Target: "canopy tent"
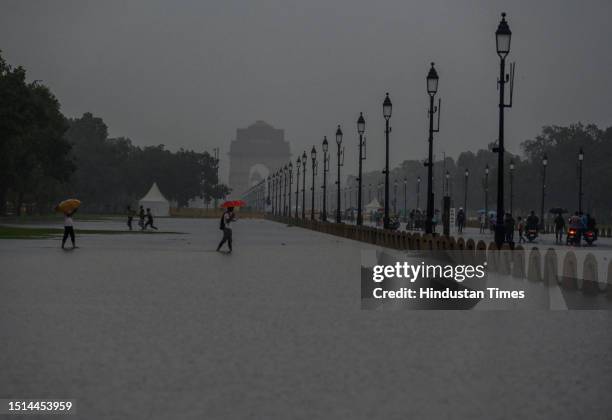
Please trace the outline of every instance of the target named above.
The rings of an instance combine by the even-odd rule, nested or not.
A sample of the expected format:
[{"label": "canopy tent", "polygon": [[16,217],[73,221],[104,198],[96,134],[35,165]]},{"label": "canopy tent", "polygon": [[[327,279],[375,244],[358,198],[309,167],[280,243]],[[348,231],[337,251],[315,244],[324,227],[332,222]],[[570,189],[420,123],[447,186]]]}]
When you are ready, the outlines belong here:
[{"label": "canopy tent", "polygon": [[152,186],[148,192],[143,198],[139,200],[139,205],[145,209],[150,208],[153,215],[156,216],[169,216],[169,204],[168,200],[164,197],[157,186],[155,181]]},{"label": "canopy tent", "polygon": [[380,203],[379,203],[377,199],[375,199],[365,206],[365,211],[368,212],[374,212],[378,210],[382,207]]}]

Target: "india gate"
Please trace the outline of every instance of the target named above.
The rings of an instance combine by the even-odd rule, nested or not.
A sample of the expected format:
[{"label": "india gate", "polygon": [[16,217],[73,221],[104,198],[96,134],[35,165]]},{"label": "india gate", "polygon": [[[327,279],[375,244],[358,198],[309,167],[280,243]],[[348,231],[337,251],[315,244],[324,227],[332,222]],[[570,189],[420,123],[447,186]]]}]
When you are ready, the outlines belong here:
[{"label": "india gate", "polygon": [[230,165],[229,170],[229,183],[233,195],[239,196],[249,188],[268,176],[272,170],[286,164],[290,161],[291,155],[289,143],[284,138],[284,130],[275,128],[261,120],[245,128],[237,129],[236,139],[231,142],[229,156]]}]

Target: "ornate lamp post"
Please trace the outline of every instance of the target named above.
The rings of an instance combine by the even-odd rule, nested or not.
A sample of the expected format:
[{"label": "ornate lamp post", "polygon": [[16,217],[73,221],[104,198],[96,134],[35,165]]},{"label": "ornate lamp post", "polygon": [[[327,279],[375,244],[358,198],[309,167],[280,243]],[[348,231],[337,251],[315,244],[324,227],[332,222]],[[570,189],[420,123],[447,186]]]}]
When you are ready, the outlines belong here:
[{"label": "ornate lamp post", "polygon": [[406,222],[407,218],[407,177],[404,177],[404,207],[403,205],[404,214],[403,221]]},{"label": "ornate lamp post", "polygon": [[357,122],[357,128],[359,136],[359,154],[358,177],[357,210],[357,225],[362,225],[363,221],[362,208],[362,161],[366,158],[363,151],[365,145],[365,141],[363,135],[365,131],[365,120],[361,112]]},{"label": "ornate lamp post", "polygon": [[339,124],[336,132],[337,154],[337,197],[336,220],[337,223],[341,223],[341,171],[340,169],[343,164],[343,151],[341,148],[341,146],[343,135],[340,125]]},{"label": "ornate lamp post", "polygon": [[393,209],[394,215],[397,215],[397,196],[398,184],[397,179],[394,179],[394,188],[393,205]]},{"label": "ornate lamp post", "polygon": [[323,188],[322,204],[321,217],[322,222],[327,220],[327,215],[326,200],[327,196],[326,177],[329,168],[328,141],[325,135],[322,143],[324,168],[323,169],[323,183],[322,190]]},{"label": "ornate lamp post", "polygon": [[547,155],[545,154],[544,153],[542,160],[542,185],[541,204],[540,221],[541,227],[545,227],[544,220],[544,209],[545,205],[546,185],[546,170],[548,163]]},{"label": "ornate lamp post", "polygon": [[298,219],[299,196],[299,192],[300,174],[301,162],[301,158],[298,156],[296,163],[297,172],[296,177],[296,194],[295,215],[295,219]]},{"label": "ornate lamp post", "polygon": [[465,219],[467,223],[468,215],[467,205],[468,187],[469,171],[466,167],[465,171],[464,198],[464,207]]},{"label": "ornate lamp post", "polygon": [[419,209],[420,209],[420,190],[421,178],[419,175],[417,178],[417,186],[416,190],[417,194],[417,201],[416,208]]},{"label": "ornate lamp post", "polygon": [[385,166],[384,175],[385,173],[384,212],[383,225],[384,229],[388,229],[390,220],[389,217],[389,135],[390,131],[389,126],[389,120],[391,116],[392,112],[392,104],[388,93],[386,93],[386,96],[383,102],[383,115],[385,119],[385,146],[386,144],[385,153]]},{"label": "ornate lamp post", "polygon": [[271,177],[269,174],[267,177],[267,192],[266,205],[271,205]]},{"label": "ornate lamp post", "polygon": [[287,201],[286,203],[287,195],[287,182],[288,168],[286,164],[283,168],[283,217],[287,216]]},{"label": "ornate lamp post", "polygon": [[[500,95],[499,100],[499,123],[498,146],[494,150],[498,155],[498,159],[497,196],[497,216],[495,230],[495,241],[498,247],[501,247],[505,239],[504,218],[504,113],[504,109],[512,106],[512,97],[514,74],[514,64],[510,64],[510,75],[505,74],[505,60],[510,50],[511,39],[512,33],[505,19],[506,14],[502,12],[502,18],[495,33],[496,43],[496,50],[500,60],[500,67],[498,83]],[[510,81],[510,104],[505,104],[505,83]]]},{"label": "ornate lamp post", "polygon": [[448,197],[450,196],[450,192],[449,185],[450,174],[448,170],[447,170],[445,174],[445,196]]},{"label": "ornate lamp post", "polygon": [[311,220],[315,220],[315,179],[317,166],[316,157],[316,152],[317,154],[315,147],[313,146],[311,151],[312,169],[312,177],[311,200]]},{"label": "ornate lamp post", "polygon": [[274,172],[272,177],[273,187],[272,185],[273,191],[273,214],[276,215],[278,211],[277,206],[277,172]]},{"label": "ornate lamp post", "polygon": [[305,219],[305,209],[306,205],[305,196],[305,190],[306,192],[305,185],[306,172],[307,164],[307,156],[305,151],[304,151],[302,156],[303,170],[303,175],[302,196],[302,219],[306,220]]},{"label": "ornate lamp post", "polygon": [[579,183],[578,204],[578,210],[581,214],[582,213],[582,209],[583,189],[583,163],[584,157],[583,148],[581,147],[579,151],[578,157],[579,165]]},{"label": "ornate lamp post", "polygon": [[484,218],[485,222],[485,226],[488,220],[489,216],[488,211],[488,181],[489,173],[490,169],[488,163],[485,168],[485,178],[484,185],[485,201],[484,205],[485,209],[485,214]]},{"label": "ornate lamp post", "polygon": [[510,214],[513,214],[513,180],[514,176],[513,176],[515,168],[514,160],[512,159],[509,164],[510,185]]},{"label": "ornate lamp post", "polygon": [[292,205],[291,201],[292,197],[292,193],[293,171],[293,166],[291,162],[292,161],[290,161],[287,167],[288,169],[289,181],[288,202],[287,216],[291,218],[291,213]]},{"label": "ornate lamp post", "polygon": [[439,78],[432,61],[429,72],[426,79],[427,83],[427,91],[430,100],[429,107],[429,126],[428,149],[428,160],[426,164],[428,171],[427,200],[427,213],[425,227],[425,231],[429,234],[433,233],[434,202],[433,189],[433,134],[439,131],[439,119],[438,122],[438,128],[434,129],[434,115],[438,110],[439,107],[434,107],[434,98],[437,91]]}]

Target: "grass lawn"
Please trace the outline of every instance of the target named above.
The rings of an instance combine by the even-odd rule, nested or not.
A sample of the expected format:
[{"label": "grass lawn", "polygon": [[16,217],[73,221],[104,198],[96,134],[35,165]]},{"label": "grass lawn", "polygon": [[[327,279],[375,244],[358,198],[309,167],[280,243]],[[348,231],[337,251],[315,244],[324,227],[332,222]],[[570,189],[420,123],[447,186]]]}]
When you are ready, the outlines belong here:
[{"label": "grass lawn", "polygon": [[[0,225],[0,239],[35,239],[48,238],[60,236],[63,234],[63,228],[42,228],[32,227],[10,226],[4,226]],[[132,231],[124,230],[107,230],[85,229],[77,229],[76,232],[78,235],[87,234],[179,234],[182,232],[172,232],[144,231],[136,230]]]}]

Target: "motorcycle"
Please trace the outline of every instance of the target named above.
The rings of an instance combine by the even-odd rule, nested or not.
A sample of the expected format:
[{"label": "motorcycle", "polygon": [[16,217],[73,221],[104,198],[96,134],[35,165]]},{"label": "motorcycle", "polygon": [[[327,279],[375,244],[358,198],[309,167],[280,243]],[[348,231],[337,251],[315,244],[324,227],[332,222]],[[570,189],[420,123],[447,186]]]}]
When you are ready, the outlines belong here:
[{"label": "motorcycle", "polygon": [[578,229],[570,227],[568,230],[566,237],[566,244],[569,245],[575,245],[579,246],[580,244],[580,238]]},{"label": "motorcycle", "polygon": [[586,243],[590,246],[592,246],[594,241],[597,239],[593,230],[586,230],[583,235],[583,237]]},{"label": "motorcycle", "polygon": [[534,241],[537,237],[538,236],[538,232],[537,229],[528,229],[526,233],[526,237],[527,239],[530,243]]}]

